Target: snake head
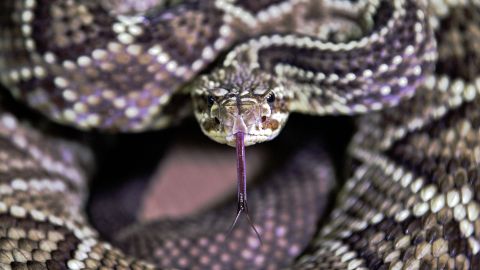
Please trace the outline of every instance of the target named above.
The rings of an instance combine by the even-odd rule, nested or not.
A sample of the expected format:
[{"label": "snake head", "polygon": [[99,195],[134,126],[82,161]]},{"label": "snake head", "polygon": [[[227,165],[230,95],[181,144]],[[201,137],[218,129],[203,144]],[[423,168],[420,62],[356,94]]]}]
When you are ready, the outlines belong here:
[{"label": "snake head", "polygon": [[245,68],[229,66],[217,69],[209,74],[200,77],[193,85],[192,93],[195,115],[205,135],[217,142],[235,146],[235,134],[242,131],[245,135],[244,140],[246,146],[270,140],[276,137],[285,124],[289,115],[288,103],[291,98],[285,93],[283,84],[270,75],[257,69],[251,70]]}]

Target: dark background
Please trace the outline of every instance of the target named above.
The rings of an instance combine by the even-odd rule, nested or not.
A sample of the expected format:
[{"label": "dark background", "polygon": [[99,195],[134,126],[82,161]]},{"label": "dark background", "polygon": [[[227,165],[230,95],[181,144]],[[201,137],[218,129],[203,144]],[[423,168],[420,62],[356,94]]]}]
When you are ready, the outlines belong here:
[{"label": "dark background", "polygon": [[[153,174],[166,152],[173,143],[182,143],[200,145],[205,148],[230,147],[215,143],[202,134],[198,125],[193,117],[189,117],[176,126],[162,130],[130,134],[110,134],[97,131],[86,132],[54,123],[39,113],[29,108],[12,98],[8,91],[0,87],[2,107],[11,112],[21,119],[28,121],[35,127],[45,133],[82,143],[90,147],[95,155],[94,168],[91,175],[90,192],[87,208],[92,223],[107,240],[112,233],[138,220],[137,218],[142,196],[147,188]],[[275,170],[274,164],[283,159],[287,158],[291,152],[308,142],[316,141],[323,144],[334,160],[339,187],[348,175],[349,161],[345,152],[355,128],[353,117],[343,116],[311,116],[292,113],[285,128],[275,140],[255,146],[247,147],[247,160],[249,150],[253,147],[263,147],[268,153],[268,160],[264,161],[267,166]],[[236,152],[231,147],[232,155]]]}]

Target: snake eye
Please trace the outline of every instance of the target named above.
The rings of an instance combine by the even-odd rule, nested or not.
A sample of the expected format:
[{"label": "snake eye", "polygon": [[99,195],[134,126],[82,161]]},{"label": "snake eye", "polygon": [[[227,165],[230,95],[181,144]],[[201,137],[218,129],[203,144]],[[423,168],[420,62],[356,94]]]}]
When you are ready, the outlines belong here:
[{"label": "snake eye", "polygon": [[268,103],[272,103],[275,102],[275,95],[273,92],[272,94],[268,96],[267,101]]},{"label": "snake eye", "polygon": [[213,105],[215,102],[215,98],[213,96],[209,95],[207,97],[207,103],[208,107],[214,106]]}]

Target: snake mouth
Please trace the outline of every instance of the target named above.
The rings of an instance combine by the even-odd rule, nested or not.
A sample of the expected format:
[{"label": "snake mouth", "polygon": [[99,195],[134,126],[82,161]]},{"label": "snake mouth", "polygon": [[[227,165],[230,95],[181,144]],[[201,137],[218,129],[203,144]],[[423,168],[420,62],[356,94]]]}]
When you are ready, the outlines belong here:
[{"label": "snake mouth", "polygon": [[[234,133],[230,133],[226,135],[222,135],[208,134],[208,135],[211,139],[219,143],[226,144],[230,146],[235,147],[236,145],[236,137]],[[248,146],[253,145],[257,143],[263,142],[269,139],[271,137],[267,135],[248,133],[244,133],[244,142],[245,146]]]}]

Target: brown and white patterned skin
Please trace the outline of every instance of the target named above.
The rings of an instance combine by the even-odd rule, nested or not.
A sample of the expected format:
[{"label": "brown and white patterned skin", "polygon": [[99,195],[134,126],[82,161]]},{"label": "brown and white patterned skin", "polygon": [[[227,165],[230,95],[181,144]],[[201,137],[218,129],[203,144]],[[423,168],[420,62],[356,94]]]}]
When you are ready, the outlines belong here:
[{"label": "brown and white patterned skin", "polygon": [[109,130],[143,130],[165,124],[161,117],[164,106],[181,84],[185,83],[215,58],[219,51],[231,43],[235,35],[234,30],[226,24],[223,12],[217,9],[212,1],[204,1],[162,11],[153,11],[148,15],[121,15],[106,9],[108,2],[96,1],[3,1],[2,8],[2,82],[14,95],[58,122],[71,124],[81,128],[97,128]]},{"label": "brown and white patterned skin", "polygon": [[217,58],[218,54],[227,50],[235,43],[253,34],[259,34],[291,16],[291,12],[304,1],[297,0],[287,1],[241,1],[237,4],[227,0],[187,1],[165,9],[155,7],[155,1],[144,2],[147,7],[137,7],[128,1],[111,12],[112,1],[70,1],[30,0],[26,1],[2,1],[0,11],[1,51],[1,82],[17,97],[56,121],[85,129],[95,128],[112,131],[139,131],[166,126],[180,116],[185,107],[175,101],[173,106],[167,107],[173,95],[179,92],[181,87]]},{"label": "brown and white patterned skin", "polygon": [[479,198],[480,182],[478,171],[480,149],[479,132],[480,73],[477,64],[480,60],[480,5],[476,2],[451,1],[447,3],[437,2],[429,7],[438,42],[439,59],[435,73],[431,74],[412,99],[402,103],[397,107],[363,117],[358,124],[359,130],[354,138],[351,150],[356,168],[337,200],[338,205],[330,217],[331,221],[322,229],[311,248],[314,252],[301,257],[293,269],[478,269],[480,265],[480,202]]},{"label": "brown and white patterned skin", "polygon": [[88,170],[91,166],[92,158],[91,153],[79,145],[59,139],[53,139],[18,121],[13,115],[2,111],[0,115],[0,150],[2,162],[0,170],[0,269],[72,269],[105,267],[109,269],[113,267],[139,269],[154,269],[151,265],[127,257],[120,251],[107,243],[100,241],[95,231],[87,225],[84,210],[84,202],[86,198]]},{"label": "brown and white patterned skin", "polygon": [[277,136],[285,124],[290,112],[298,112],[321,115],[328,114],[352,114],[375,110],[396,105],[403,99],[412,95],[418,85],[422,82],[424,74],[431,72],[436,55],[435,44],[426,14],[422,10],[422,3],[415,1],[381,1],[370,19],[368,11],[365,17],[371,20],[371,28],[364,36],[347,42],[335,43],[308,35],[284,34],[263,35],[238,45],[226,56],[223,65],[194,83],[192,91],[196,116],[204,133],[217,142],[235,145],[235,133],[239,131],[237,115],[242,115],[242,130],[245,134],[245,144],[249,145],[273,139]]},{"label": "brown and white patterned skin", "polygon": [[[305,111],[319,114],[336,112],[349,113],[380,109],[386,105],[400,105],[362,117],[351,148],[354,164],[352,175],[339,195],[335,209],[309,247],[290,268],[295,269],[479,269],[480,265],[479,175],[477,169],[480,158],[479,124],[480,80],[478,69],[480,40],[480,5],[474,1],[430,2],[428,14],[416,8],[411,18],[403,12],[399,13],[403,21],[392,24],[404,30],[411,26],[406,18],[424,21],[413,24],[415,38],[404,49],[417,57],[399,59],[392,55],[391,61],[378,62],[377,73],[363,64],[358,67],[371,71],[370,81],[358,88],[373,86],[372,93],[341,88],[346,96],[359,97],[357,109],[347,110],[338,104],[350,104],[342,101],[322,103],[310,96],[311,107],[303,107]],[[53,7],[52,16],[40,17],[55,30],[43,32],[67,31],[79,40],[36,36],[33,26],[27,27],[42,13],[27,12],[34,8],[45,9],[49,4],[30,0],[3,3],[3,12],[14,9],[27,11],[1,15],[2,35],[9,38],[1,40],[1,80],[15,95],[59,121],[77,122],[80,127],[96,127],[121,130],[137,130],[161,124],[156,117],[177,86],[196,76],[195,62],[170,61],[172,53],[162,54],[164,47],[152,58],[148,47],[136,47],[128,41],[162,39],[162,30],[155,27],[138,31],[136,17],[123,18],[115,24],[108,16],[89,16],[88,7],[97,6],[93,1],[68,9],[71,14]],[[130,258],[98,239],[94,231],[86,224],[82,209],[88,167],[88,153],[74,145],[45,137],[34,130],[18,123],[12,115],[2,114],[0,125],[1,148],[4,158],[0,190],[0,266],[6,269],[50,269],[119,268],[151,268],[155,267]],[[234,42],[236,33],[230,28],[227,35],[221,30],[222,20],[229,17],[247,29],[260,27],[260,17],[281,14],[282,9],[261,13],[263,7],[276,6],[268,1],[235,3],[217,0],[216,5],[194,5],[192,13],[202,17],[206,8],[219,9],[211,19],[221,28],[207,28],[206,38],[217,29],[225,42]],[[200,70],[216,55],[215,46],[210,48],[200,45],[201,51],[176,53],[196,58]],[[324,81],[341,87],[340,76],[334,71],[334,61],[323,67]],[[72,21],[70,30],[58,30],[49,21],[55,15]],[[437,50],[424,34],[427,18],[436,30]],[[380,56],[396,45],[381,37],[374,40]],[[373,27],[373,31],[395,38],[403,36],[394,29]],[[297,69],[283,67],[285,76],[310,78]],[[173,31],[164,39],[181,52],[182,47]],[[434,74],[421,64],[433,61],[438,51],[438,60]],[[174,17],[175,12],[190,12],[177,6],[169,15],[154,17],[160,21]],[[102,44],[94,36],[100,34],[118,40],[110,44]],[[336,55],[348,54],[352,48],[342,48],[329,45]],[[51,47],[35,47],[35,42],[42,38],[56,41],[43,44]],[[97,52],[100,59],[94,59],[96,45],[107,45],[107,50]],[[233,62],[240,45],[224,60]],[[272,44],[273,36],[265,37],[268,52]],[[135,84],[123,90],[125,77]],[[388,91],[374,81],[387,80]],[[150,73],[142,61],[152,63],[154,72]],[[86,79],[97,86],[81,87]],[[400,6],[414,4],[409,1],[395,1]],[[331,94],[322,97],[343,100],[324,88]],[[31,36],[31,42],[22,42],[22,35]],[[293,39],[308,44],[310,37]],[[147,76],[146,80],[134,78],[136,73]],[[365,64],[369,59],[350,56]],[[74,0],[58,4],[76,6]],[[95,19],[102,19],[94,27],[88,28]],[[152,73],[164,77],[148,80]],[[400,102],[402,96],[410,96],[414,98]],[[254,48],[253,44],[245,43],[244,49]],[[377,17],[375,21],[386,22],[385,17]],[[110,86],[101,83],[115,85],[115,90],[107,91]],[[177,22],[174,29],[181,29],[182,22]],[[94,60],[109,59],[102,65]],[[90,65],[97,65],[99,69],[89,69]],[[296,166],[300,173],[304,163]],[[20,21],[26,27],[14,26]],[[428,75],[420,86],[422,75]],[[108,80],[100,80],[107,73]],[[171,74],[170,69],[182,74]],[[60,50],[64,45],[70,50]],[[85,28],[90,35],[83,35]]]},{"label": "brown and white patterned skin", "polygon": [[[382,1],[379,7],[365,4],[364,20],[373,25],[365,37],[345,43],[331,43],[312,36],[299,20],[303,10],[317,1],[240,1],[236,3],[226,0],[188,1],[163,9],[152,8],[134,15],[107,11],[110,1],[28,1],[3,1],[1,10],[2,40],[0,81],[17,97],[57,121],[86,129],[93,128],[114,131],[137,131],[162,127],[184,114],[185,107],[177,101],[169,102],[174,94],[181,94],[181,88],[215,60],[220,53],[231,50],[222,65],[236,73],[258,74],[259,81],[267,81],[264,72],[272,75],[279,91],[276,103],[286,103],[268,115],[258,115],[257,123],[264,116],[269,120],[265,129],[256,127],[251,132],[255,137],[246,136],[246,144],[272,139],[282,128],[290,110],[317,114],[334,113],[357,113],[394,105],[403,97],[411,95],[434,58],[434,43],[421,4],[414,1]],[[211,91],[212,80],[202,87],[192,85],[197,118],[206,134],[215,138],[214,130],[206,130],[202,102],[202,92]],[[269,94],[258,88],[252,94],[266,98]],[[341,26],[326,24],[319,32]],[[233,45],[252,37],[258,37],[245,42],[232,49]],[[238,84],[248,85],[239,75]],[[232,144],[229,138],[218,141]],[[221,137],[230,136],[220,129]],[[392,48],[384,50],[386,44],[391,44]],[[321,24],[322,17],[315,20]],[[196,90],[201,90],[199,99]],[[274,90],[266,86],[267,92]]]}]

